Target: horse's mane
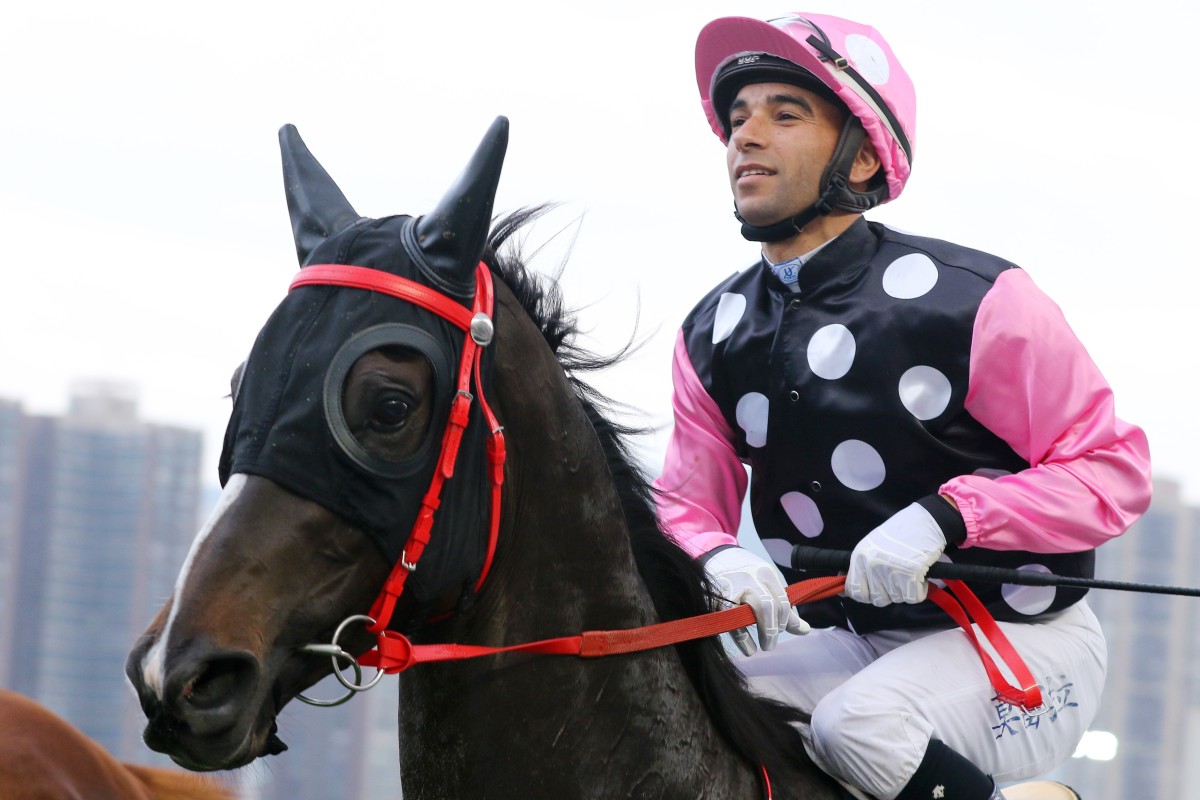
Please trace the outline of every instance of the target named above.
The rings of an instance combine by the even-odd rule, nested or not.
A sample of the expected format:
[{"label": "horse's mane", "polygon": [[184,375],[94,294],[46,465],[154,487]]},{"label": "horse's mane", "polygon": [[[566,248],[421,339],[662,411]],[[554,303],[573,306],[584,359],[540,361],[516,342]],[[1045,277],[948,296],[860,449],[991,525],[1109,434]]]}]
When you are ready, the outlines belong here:
[{"label": "horse's mane", "polygon": [[[593,354],[575,342],[579,331],[576,314],[565,306],[556,278],[546,279],[527,270],[518,245],[511,237],[552,208],[539,206],[519,210],[500,219],[493,227],[484,261],[512,292],[539,329],[565,371],[601,443],[624,510],[636,562],[660,618],[666,621],[709,612],[715,608],[717,597],[702,568],[661,530],[655,510],[654,491],[648,476],[629,451],[628,438],[646,431],[612,420],[615,403],[581,379],[580,374],[612,366],[622,360],[632,349],[632,341],[610,357]],[[711,637],[675,645],[683,664],[715,723],[732,746],[753,764],[763,764],[779,786],[798,785],[797,765],[803,758],[803,744],[794,722],[807,722],[808,716],[794,708],[753,694],[717,637]]]}]

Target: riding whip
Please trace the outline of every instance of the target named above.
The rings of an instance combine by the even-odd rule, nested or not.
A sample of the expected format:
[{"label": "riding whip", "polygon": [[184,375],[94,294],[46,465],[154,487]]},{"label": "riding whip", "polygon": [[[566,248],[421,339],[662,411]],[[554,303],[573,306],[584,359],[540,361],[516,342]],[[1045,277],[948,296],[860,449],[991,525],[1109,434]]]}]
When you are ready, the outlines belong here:
[{"label": "riding whip", "polygon": [[[954,579],[987,583],[1002,583],[1035,586],[1061,586],[1200,597],[1200,589],[1065,576],[1037,571],[944,562],[936,562],[928,569],[927,578]],[[845,571],[849,569],[852,552],[797,545],[793,548],[791,559],[793,568],[802,570]]]}]

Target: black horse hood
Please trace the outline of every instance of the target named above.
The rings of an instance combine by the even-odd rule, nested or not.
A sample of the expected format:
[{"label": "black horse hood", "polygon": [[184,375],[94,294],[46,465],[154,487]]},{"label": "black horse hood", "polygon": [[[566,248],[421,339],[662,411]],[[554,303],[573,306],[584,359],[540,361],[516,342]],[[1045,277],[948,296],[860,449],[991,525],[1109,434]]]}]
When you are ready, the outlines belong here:
[{"label": "black horse hood", "polygon": [[[220,464],[222,485],[236,472],[263,476],[296,494],[317,503],[366,531],[393,564],[400,558],[437,464],[465,334],[459,327],[413,303],[378,291],[334,285],[305,285],[294,288],[278,306],[258,335],[236,388]],[[286,128],[281,133],[290,210],[302,265],[336,264],[371,268],[420,283],[470,308],[476,267],[482,254],[499,167],[494,160],[484,165],[484,237],[474,213],[465,219],[397,216],[376,220],[358,217],[300,141],[300,169],[295,165],[297,133]],[[422,444],[401,461],[386,461],[370,455],[354,438],[343,415],[342,397],[347,375],[357,360],[368,352],[393,346],[421,354],[431,369],[432,415]],[[474,585],[486,555],[490,500],[487,484],[485,425],[478,403],[473,403],[452,479],[444,485],[429,544],[404,591],[423,603],[457,587]],[[469,167],[460,182],[477,200],[480,176]],[[485,387],[490,381],[491,352],[484,348],[480,375]],[[480,149],[494,144],[497,123]],[[319,205],[333,203],[326,220]],[[460,209],[452,194],[443,204]],[[459,226],[439,232],[438,225]],[[305,184],[315,175],[316,187]]]}]

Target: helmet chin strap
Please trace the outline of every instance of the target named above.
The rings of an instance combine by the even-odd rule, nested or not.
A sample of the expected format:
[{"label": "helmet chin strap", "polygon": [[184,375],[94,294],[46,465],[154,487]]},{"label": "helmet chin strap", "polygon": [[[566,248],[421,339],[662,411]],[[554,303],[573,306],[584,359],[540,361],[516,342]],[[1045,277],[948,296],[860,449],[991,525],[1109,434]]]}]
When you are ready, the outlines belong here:
[{"label": "helmet chin strap", "polygon": [[734,215],[741,223],[741,234],[745,239],[755,242],[779,242],[795,237],[811,222],[819,216],[827,215],[834,207],[828,203],[829,190],[827,189],[816,203],[795,216],[764,226],[756,226],[746,221],[737,210],[736,205]]},{"label": "helmet chin strap", "polygon": [[850,186],[849,178],[856,157],[866,135],[858,118],[850,115],[845,122],[833,154],[822,175],[820,184],[821,194],[814,204],[793,216],[765,226],[753,225],[745,220],[735,206],[735,216],[741,223],[741,233],[746,240],[757,242],[779,242],[795,237],[812,221],[837,209],[861,213],[878,204],[887,197],[886,182],[881,171],[876,173],[865,191],[857,191]]}]

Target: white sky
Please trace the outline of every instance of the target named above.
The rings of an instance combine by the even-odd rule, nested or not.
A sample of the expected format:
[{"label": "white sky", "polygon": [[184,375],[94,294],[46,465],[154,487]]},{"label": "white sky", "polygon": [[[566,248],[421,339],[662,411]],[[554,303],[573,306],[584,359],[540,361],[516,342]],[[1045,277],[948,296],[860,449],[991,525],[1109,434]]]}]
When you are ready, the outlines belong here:
[{"label": "white sky", "polygon": [[[923,2],[813,0],[805,7],[754,2],[364,2],[22,2],[0,18],[0,224],[5,260],[0,298],[0,394],[35,412],[60,412],[76,378],[120,379],[140,385],[142,411],[156,421],[204,428],[206,478],[214,479],[230,374],[288,285],[296,264],[281,182],[276,130],[291,121],[361,214],[424,213],[450,184],[495,115],[508,115],[513,129],[496,211],[554,200],[564,205],[532,234],[535,242],[563,227],[576,239],[563,285],[599,350],[613,350],[637,329],[648,340],[637,356],[595,381],[603,390],[643,412],[642,423],[669,424],[669,361],[675,330],[693,303],[722,277],[757,257],[732,218],[722,148],[703,121],[692,70],[694,36],[709,18],[733,14],[766,18],[793,11],[832,13],[868,22],[884,33],[916,83],[919,107],[914,175],[901,199],[868,215],[905,229],[994,252],[1023,266],[1062,308],[1117,392],[1118,413],[1149,432],[1157,476],[1179,479],[1191,501],[1200,501],[1200,427],[1193,419],[1200,392],[1196,260],[1189,230],[1198,223],[1200,173],[1192,142],[1195,9],[1185,4],[1150,0],[1117,16],[1087,1]],[[656,470],[666,438],[660,433],[642,443],[647,462]],[[560,248],[552,244],[542,266],[550,271]]]}]

